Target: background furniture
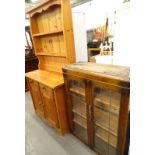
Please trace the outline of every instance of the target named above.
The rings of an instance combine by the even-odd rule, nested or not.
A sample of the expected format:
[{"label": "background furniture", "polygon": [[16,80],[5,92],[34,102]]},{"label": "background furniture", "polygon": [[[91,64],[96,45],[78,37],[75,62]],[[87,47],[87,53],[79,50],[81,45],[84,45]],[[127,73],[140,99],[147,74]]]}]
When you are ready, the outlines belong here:
[{"label": "background furniture", "polygon": [[[26,42],[25,49],[25,73],[30,72],[28,71],[32,71],[38,69],[38,58],[35,56],[34,51],[33,45],[32,43],[30,31],[30,27],[29,26],[25,26],[25,34],[26,32],[25,37]],[[28,87],[27,82],[25,77],[25,91],[28,91]]]},{"label": "background furniture", "polygon": [[130,89],[129,68],[127,67],[108,65],[104,65],[93,63],[78,63],[70,65],[64,67],[63,70],[67,95],[68,114],[70,129],[71,132],[90,147],[97,152],[102,155],[123,155],[128,152],[129,140],[129,99]]},{"label": "background furniture", "polygon": [[38,70],[27,73],[26,75],[28,82],[34,105],[35,110],[38,115],[45,120],[52,126],[55,127],[62,135],[68,131],[68,124],[66,114],[66,110],[64,94],[64,82],[62,72],[62,67],[67,64],[75,62],[74,43],[73,33],[72,26],[72,21],[70,4],[69,0],[46,0],[28,11],[30,18],[30,23],[32,38],[35,50],[35,53],[39,60]]}]

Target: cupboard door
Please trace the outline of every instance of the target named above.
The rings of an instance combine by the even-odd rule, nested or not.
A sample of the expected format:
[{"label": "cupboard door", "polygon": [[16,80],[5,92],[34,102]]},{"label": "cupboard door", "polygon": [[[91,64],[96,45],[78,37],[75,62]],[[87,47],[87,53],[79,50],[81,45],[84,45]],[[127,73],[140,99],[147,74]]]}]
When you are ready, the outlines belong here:
[{"label": "cupboard door", "polygon": [[42,99],[44,106],[45,117],[46,119],[50,124],[56,126],[54,127],[59,127],[57,112],[56,105],[54,99],[54,97],[53,90],[41,84],[40,83],[40,88],[42,96]]},{"label": "cupboard door", "polygon": [[29,80],[29,84],[31,93],[34,106],[36,111],[40,116],[44,117],[44,113],[43,104],[41,98],[40,89],[39,91],[39,86],[38,82],[34,81],[30,79]]},{"label": "cupboard door", "polygon": [[100,153],[104,155],[116,155],[117,153],[117,148],[118,132],[119,114],[121,95],[121,93],[120,93],[105,89],[105,88],[94,86],[93,89],[94,100],[93,98],[94,109],[94,149]]},{"label": "cupboard door", "polygon": [[81,140],[87,144],[88,144],[87,124],[86,104],[85,97],[85,86],[84,82],[75,80],[70,80],[69,83],[69,92],[71,103],[72,108],[71,115],[73,124],[72,129],[72,133],[75,135]]}]

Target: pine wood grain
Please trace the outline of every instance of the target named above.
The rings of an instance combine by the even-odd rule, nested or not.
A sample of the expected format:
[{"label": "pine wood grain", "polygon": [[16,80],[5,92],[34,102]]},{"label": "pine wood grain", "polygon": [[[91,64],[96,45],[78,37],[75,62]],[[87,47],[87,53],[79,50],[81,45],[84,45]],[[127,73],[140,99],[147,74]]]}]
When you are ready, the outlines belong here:
[{"label": "pine wood grain", "polygon": [[50,72],[43,70],[37,70],[30,72],[26,73],[26,77],[27,77],[36,81],[38,81],[38,82],[43,84],[51,88],[56,88],[54,87],[60,86],[64,84],[64,82],[62,74],[58,74],[54,72]]}]

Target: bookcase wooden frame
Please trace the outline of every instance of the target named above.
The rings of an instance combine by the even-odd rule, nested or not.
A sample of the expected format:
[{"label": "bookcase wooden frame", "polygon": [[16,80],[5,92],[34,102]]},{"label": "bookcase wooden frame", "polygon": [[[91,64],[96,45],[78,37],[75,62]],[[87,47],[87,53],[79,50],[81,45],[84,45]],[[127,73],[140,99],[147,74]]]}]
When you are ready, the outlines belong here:
[{"label": "bookcase wooden frame", "polygon": [[[120,66],[105,65],[93,63],[82,63],[78,63],[66,66],[63,69],[63,73],[65,81],[65,87],[67,92],[68,120],[69,118],[70,131],[77,137],[91,148],[101,155],[125,155],[128,153],[130,125],[129,116],[130,111],[129,107],[130,85],[129,72],[129,68]],[[76,98],[72,96],[76,96]]]},{"label": "bookcase wooden frame", "polygon": [[68,130],[68,123],[66,114],[66,110],[64,94],[64,82],[62,72],[62,67],[68,64],[75,62],[75,56],[74,41],[72,24],[72,20],[71,9],[69,0],[47,0],[27,11],[30,18],[30,27],[35,54],[38,58],[39,62],[38,66],[38,70],[33,71],[26,74],[27,80],[28,81],[31,94],[35,110],[38,115],[45,120],[52,126],[56,128],[61,134],[65,134]]}]

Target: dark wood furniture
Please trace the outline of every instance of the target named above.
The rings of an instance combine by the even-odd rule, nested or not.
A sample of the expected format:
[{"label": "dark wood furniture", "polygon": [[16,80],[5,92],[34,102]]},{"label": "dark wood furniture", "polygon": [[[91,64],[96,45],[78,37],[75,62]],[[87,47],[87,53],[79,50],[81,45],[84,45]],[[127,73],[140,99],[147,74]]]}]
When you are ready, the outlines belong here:
[{"label": "dark wood furniture", "polygon": [[65,86],[67,93],[68,118],[70,127],[70,131],[91,148],[97,152],[102,155],[125,155],[128,149],[129,141],[129,101],[130,87],[129,68],[121,66],[107,65],[92,63],[80,63],[75,63],[77,64],[68,65],[63,68],[63,73],[65,81]]},{"label": "dark wood furniture", "polygon": [[66,107],[64,95],[65,94],[64,89],[64,83],[62,71],[62,67],[67,64],[75,62],[74,44],[72,24],[72,20],[70,4],[70,0],[46,0],[41,3],[35,7],[26,12],[30,15],[30,25],[32,38],[35,51],[35,55],[39,58],[38,70],[33,71],[26,74],[27,79],[31,94],[34,106],[36,112],[41,118],[47,122],[53,127],[57,129],[62,135],[68,132],[68,124],[67,120]]},{"label": "dark wood furniture", "polygon": [[[25,58],[25,73],[38,69],[38,58],[35,56],[29,58]],[[25,91],[28,91],[29,90],[28,87],[26,79],[25,80]]]},{"label": "dark wood furniture", "polygon": [[[25,26],[25,39],[27,43],[27,46],[25,46],[25,73],[38,69],[38,58],[35,56],[34,51],[34,50],[31,37],[30,28],[29,26]],[[25,77],[25,91],[26,91],[30,90],[28,88],[27,82]]]}]

